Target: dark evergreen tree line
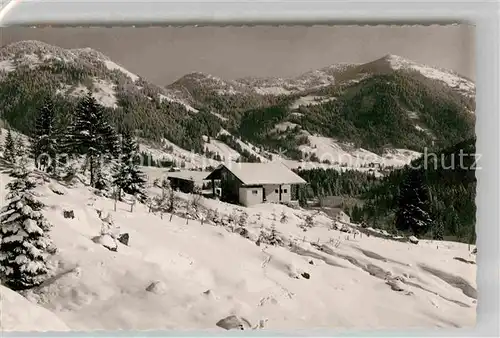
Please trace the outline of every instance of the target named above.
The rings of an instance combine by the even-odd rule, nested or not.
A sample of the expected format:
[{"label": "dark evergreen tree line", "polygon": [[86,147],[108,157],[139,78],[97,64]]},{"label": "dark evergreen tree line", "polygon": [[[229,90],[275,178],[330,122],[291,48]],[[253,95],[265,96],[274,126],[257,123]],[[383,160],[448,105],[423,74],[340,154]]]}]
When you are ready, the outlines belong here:
[{"label": "dark evergreen tree line", "polygon": [[309,182],[308,187],[302,187],[299,196],[302,200],[325,196],[348,196],[358,198],[360,202],[345,210],[351,216],[351,220],[357,223],[363,222],[373,227],[413,234],[419,236],[437,239],[447,238],[471,243],[475,241],[475,227],[476,211],[475,198],[476,194],[475,161],[475,138],[461,142],[454,146],[443,150],[433,155],[429,154],[414,161],[408,166],[393,171],[382,178],[376,178],[370,174],[353,171],[340,172],[335,170],[316,169],[298,171],[299,175]]}]

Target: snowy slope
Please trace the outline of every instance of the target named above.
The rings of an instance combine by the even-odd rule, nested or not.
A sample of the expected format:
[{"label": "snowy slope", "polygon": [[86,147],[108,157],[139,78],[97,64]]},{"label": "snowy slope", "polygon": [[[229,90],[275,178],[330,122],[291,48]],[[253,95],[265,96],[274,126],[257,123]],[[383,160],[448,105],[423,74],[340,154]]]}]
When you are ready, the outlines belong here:
[{"label": "snowy slope", "polygon": [[[236,141],[242,149],[247,151],[254,156],[260,159],[260,161],[264,163],[270,161],[261,153],[262,151],[259,147],[254,145],[249,142],[245,142],[243,141],[239,138],[232,135],[235,139]],[[222,128],[219,133],[218,135],[224,134],[229,135],[231,135],[228,131]]]},{"label": "snowy slope", "polygon": [[301,106],[317,105],[320,104],[330,101],[335,100],[335,98],[334,97],[330,97],[312,96],[303,96],[298,99],[292,104],[290,108],[293,110],[297,109]]},{"label": "snowy slope", "polygon": [[230,161],[235,161],[242,156],[241,155],[241,154],[231,148],[224,143],[220,141],[214,140],[209,141],[211,142],[206,142],[205,144],[205,148],[212,152],[213,152],[222,156],[223,161],[227,160]]},{"label": "snowy slope", "polygon": [[1,285],[0,286],[0,332],[9,331],[70,331],[70,328],[59,318],[52,312],[28,300],[19,294]]},{"label": "snowy slope", "polygon": [[121,66],[110,60],[104,60],[104,62],[107,68],[111,70],[117,70],[125,74],[126,75],[134,82],[138,80],[139,80],[139,76],[136,75],[127,70]]},{"label": "snowy slope", "polygon": [[196,113],[199,111],[193,107],[182,100],[178,98],[173,94],[171,93],[167,93],[170,95],[159,94],[160,98],[161,101],[165,100],[171,102],[175,102],[181,104],[189,111]]},{"label": "snowy slope", "polygon": [[[95,89],[92,93],[92,96],[101,104],[106,107],[115,108],[117,107],[117,101],[116,94],[115,90],[116,86],[108,81],[104,80],[94,79],[93,84]],[[68,95],[76,97],[80,97],[86,94],[87,90],[88,90],[86,86],[80,85],[75,88],[71,88],[71,86],[64,85],[59,89],[57,90],[57,94],[62,95]]]},{"label": "snowy slope", "polygon": [[214,167],[220,164],[220,162],[186,150],[163,138],[161,145],[154,145],[144,140],[139,143],[139,151],[152,155],[154,159],[162,159],[176,162],[177,166],[181,166],[182,163],[186,169],[197,168],[204,168],[208,166],[212,166]]},{"label": "snowy slope", "polygon": [[421,153],[404,149],[394,149],[390,152],[381,156],[361,148],[356,149],[347,146],[343,146],[331,138],[316,136],[308,136],[310,145],[303,145],[298,148],[306,155],[306,159],[311,154],[315,154],[321,161],[326,160],[332,163],[344,164],[350,168],[355,168],[368,165],[371,163],[386,166],[403,166],[412,160],[421,156]]},{"label": "snowy slope", "polygon": [[[172,219],[149,213],[144,205],[137,205],[133,213],[128,205],[120,202],[115,213],[112,201],[94,195],[84,187],[70,189],[61,187],[65,195],[55,195],[46,185],[37,189],[47,206],[45,214],[54,225],[51,235],[59,250],[53,261],[58,276],[47,285],[28,295],[28,299],[41,305],[63,321],[72,330],[110,330],[199,329],[220,330],[214,323],[231,314],[243,316],[254,325],[260,321],[265,322],[265,329],[309,329],[313,328],[366,329],[425,327],[465,327],[475,324],[475,266],[453,259],[458,256],[473,261],[465,245],[447,242],[424,242],[414,245],[330,230],[331,221],[323,214],[315,215],[315,227],[304,233],[298,226],[307,212],[278,205],[261,205],[244,209],[213,200],[202,199],[199,206],[217,210],[221,214],[231,214],[240,209],[248,213],[249,240],[220,226],[214,226],[174,215]],[[91,240],[102,228],[95,209],[110,212],[121,233],[130,234],[129,246],[118,244],[118,252],[112,252]],[[261,228],[270,228],[273,222],[287,244],[283,247],[257,246],[254,241]],[[386,276],[400,278],[403,291],[395,291],[387,283]],[[76,219],[66,219],[61,215],[64,209],[74,209]],[[11,306],[21,308],[25,299],[14,299]],[[190,196],[179,193],[180,208]],[[2,174],[0,194],[5,195],[3,184],[9,179]],[[289,217],[285,225],[279,222],[282,211]],[[46,324],[37,322],[34,329],[43,330]],[[310,275],[309,280],[302,276],[305,271]],[[459,283],[465,291],[451,285]],[[151,193],[160,193],[156,188]]]},{"label": "snowy slope", "polygon": [[[381,170],[387,167],[400,167],[410,163],[413,159],[418,158],[421,154],[417,152],[405,149],[391,149],[381,156],[361,148],[355,149],[350,146],[341,144],[330,138],[308,135],[311,145],[301,145],[300,150],[304,153],[302,161],[287,159],[284,155],[267,151],[261,152],[259,148],[238,138],[235,139],[241,147],[260,159],[261,162],[277,161],[282,163],[291,169],[300,169],[329,168],[343,171],[348,170],[356,170],[366,172],[371,171],[377,176],[382,175]],[[183,149],[164,139],[163,147],[146,143],[139,143],[140,150],[152,155],[154,159],[164,159],[176,162],[178,167],[182,163],[186,169],[199,169],[209,167],[215,167],[221,163],[238,159],[241,155],[222,141],[211,139],[209,143],[205,142],[205,149],[221,155],[222,161],[218,161]],[[291,125],[277,125],[276,129],[285,129]],[[313,161],[312,154],[316,154],[321,161]],[[220,133],[231,134],[223,128]],[[321,162],[325,159],[330,162]],[[165,145],[171,149],[166,150]]]}]

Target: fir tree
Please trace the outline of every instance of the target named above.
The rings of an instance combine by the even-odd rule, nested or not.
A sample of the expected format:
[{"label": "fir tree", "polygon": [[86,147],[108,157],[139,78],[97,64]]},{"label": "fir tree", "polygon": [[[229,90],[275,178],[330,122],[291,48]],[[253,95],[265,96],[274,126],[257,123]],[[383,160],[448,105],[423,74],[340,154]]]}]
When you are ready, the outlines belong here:
[{"label": "fir tree", "polygon": [[14,141],[15,145],[15,155],[16,159],[19,158],[27,156],[27,152],[26,145],[21,135],[19,134],[18,134]]},{"label": "fir tree", "polygon": [[303,223],[298,226],[305,232],[309,229],[314,227],[314,216],[310,214],[307,214],[305,218]]},{"label": "fir tree", "polygon": [[258,238],[256,244],[259,245],[262,243],[268,244],[274,246],[281,246],[283,245],[283,241],[278,232],[276,229],[274,222],[272,226],[270,232],[264,231],[264,228],[262,227]]},{"label": "fir tree", "polygon": [[122,200],[121,192],[137,196],[141,199],[145,198],[145,189],[146,179],[136,163],[134,163],[135,157],[138,153],[138,146],[130,133],[124,133],[122,139],[122,155],[115,173],[113,176],[114,184],[118,186],[120,190],[119,195],[119,199]]},{"label": "fir tree", "polygon": [[405,231],[411,230],[415,236],[425,234],[432,225],[432,221],[429,215],[428,208],[428,195],[424,185],[422,172],[417,170],[412,170],[408,175],[402,186],[399,199],[399,207],[396,214],[396,227],[398,230]]},{"label": "fir tree", "polygon": [[248,219],[248,214],[244,211],[242,211],[239,216],[238,219],[237,224],[241,227],[245,227],[247,225]]},{"label": "fir tree", "polygon": [[443,240],[444,238],[445,229],[444,226],[443,222],[440,220],[436,220],[438,221],[435,221],[433,229],[432,234],[433,239],[438,240]]},{"label": "fir tree", "polygon": [[16,158],[16,152],[14,138],[13,138],[11,130],[9,129],[7,134],[5,143],[4,156],[5,160],[9,162],[14,163]]},{"label": "fir tree", "polygon": [[35,165],[38,169],[42,169],[48,172],[55,172],[57,167],[56,158],[58,151],[58,146],[54,123],[54,104],[52,99],[50,96],[45,99],[44,103],[39,110],[35,123],[35,129],[33,135],[32,150],[35,160]]},{"label": "fir tree", "polygon": [[282,223],[287,223],[288,221],[288,217],[284,211],[282,211],[280,221]]},{"label": "fir tree", "polygon": [[279,235],[276,229],[275,224],[273,224],[271,230],[268,240],[268,243],[271,245],[275,246],[279,246],[283,245],[283,241],[281,237]]},{"label": "fir tree", "polygon": [[51,226],[41,212],[43,204],[34,197],[32,190],[35,186],[34,181],[24,166],[17,166],[11,175],[16,178],[5,186],[11,190],[7,196],[8,204],[3,207],[0,213],[0,277],[5,284],[16,291],[39,285],[48,277],[49,271],[47,259],[53,248],[52,243],[48,235]]},{"label": "fir tree", "polygon": [[86,156],[85,168],[90,167],[90,182],[91,186],[95,187],[97,179],[99,166],[97,165],[98,161],[117,154],[119,148],[117,135],[104,117],[103,108],[95,99],[89,91],[88,94],[79,101],[76,108],[76,113],[69,128],[69,133],[67,137],[67,149],[73,154]]}]

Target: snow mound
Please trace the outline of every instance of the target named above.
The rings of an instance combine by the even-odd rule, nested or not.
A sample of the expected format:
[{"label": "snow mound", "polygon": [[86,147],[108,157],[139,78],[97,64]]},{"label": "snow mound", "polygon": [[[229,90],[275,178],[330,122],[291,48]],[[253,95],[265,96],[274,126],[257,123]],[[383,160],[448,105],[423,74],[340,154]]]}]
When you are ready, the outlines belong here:
[{"label": "snow mound", "polygon": [[19,294],[1,285],[0,286],[0,332],[9,331],[70,331],[71,329],[55,314],[44,308],[31,302]]}]

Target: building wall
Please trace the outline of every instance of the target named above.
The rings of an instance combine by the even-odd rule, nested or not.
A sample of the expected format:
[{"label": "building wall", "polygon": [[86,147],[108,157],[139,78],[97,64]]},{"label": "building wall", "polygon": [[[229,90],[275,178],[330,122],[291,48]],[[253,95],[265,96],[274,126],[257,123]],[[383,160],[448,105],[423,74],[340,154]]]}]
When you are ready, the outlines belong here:
[{"label": "building wall", "polygon": [[283,202],[290,202],[291,200],[291,186],[289,185],[281,185],[281,191],[282,189],[281,197],[281,201],[279,192],[280,186],[278,185],[264,185],[265,192],[266,198],[266,202],[271,202],[269,203],[276,202],[276,203]]},{"label": "building wall", "polygon": [[225,168],[223,168],[221,174],[220,189],[221,187],[221,200],[226,202],[233,203],[237,203],[239,200],[239,193],[240,183],[238,179],[229,171]]},{"label": "building wall", "polygon": [[263,192],[262,187],[240,187],[239,190],[239,201],[242,205],[247,206],[249,206],[262,203],[263,197]]}]

